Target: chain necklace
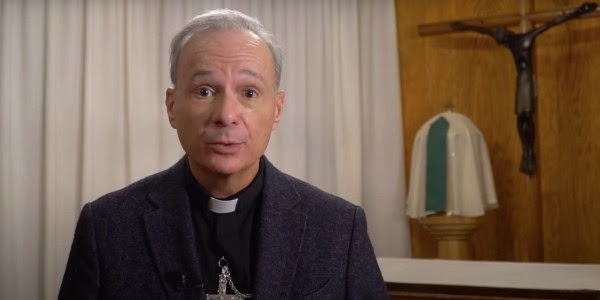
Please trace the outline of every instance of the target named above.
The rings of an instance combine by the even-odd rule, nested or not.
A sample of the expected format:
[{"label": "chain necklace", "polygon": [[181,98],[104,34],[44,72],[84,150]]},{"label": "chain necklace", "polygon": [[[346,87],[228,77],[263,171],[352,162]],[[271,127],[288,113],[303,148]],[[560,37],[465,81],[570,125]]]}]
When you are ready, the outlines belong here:
[{"label": "chain necklace", "polygon": [[[221,257],[218,262],[218,265],[221,269],[221,274],[219,274],[219,282],[217,292],[217,294],[206,294],[207,300],[239,300],[250,299],[252,296],[252,294],[245,294],[240,292],[235,286],[231,277],[228,266],[228,261],[223,257]],[[229,285],[231,289],[236,295],[230,295],[226,294],[227,289],[227,285]]]}]

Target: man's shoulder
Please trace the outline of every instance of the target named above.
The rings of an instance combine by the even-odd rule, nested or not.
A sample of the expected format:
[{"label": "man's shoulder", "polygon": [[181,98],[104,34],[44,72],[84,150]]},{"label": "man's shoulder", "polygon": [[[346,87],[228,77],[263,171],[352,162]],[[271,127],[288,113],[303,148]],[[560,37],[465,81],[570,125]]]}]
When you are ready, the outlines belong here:
[{"label": "man's shoulder", "polygon": [[359,207],[356,205],[340,197],[326,191],[310,183],[286,173],[275,169],[277,180],[278,189],[284,190],[285,188],[287,193],[291,192],[300,199],[299,200],[296,205],[296,209],[300,209],[306,213],[313,215],[323,216],[328,215],[353,215]]},{"label": "man's shoulder", "polygon": [[151,193],[155,193],[168,188],[172,188],[181,179],[183,175],[177,173],[182,162],[178,161],[174,166],[159,172],[147,176],[117,190],[108,193],[91,202],[95,210],[103,208],[108,209],[118,206],[124,208],[128,206],[138,206],[142,203],[148,202],[147,199]]},{"label": "man's shoulder", "polygon": [[290,181],[295,187],[296,190],[305,201],[310,204],[325,205],[330,205],[334,207],[350,209],[356,208],[356,206],[350,202],[340,197],[329,192],[325,191],[318,187],[310,183],[292,176],[286,174]]}]

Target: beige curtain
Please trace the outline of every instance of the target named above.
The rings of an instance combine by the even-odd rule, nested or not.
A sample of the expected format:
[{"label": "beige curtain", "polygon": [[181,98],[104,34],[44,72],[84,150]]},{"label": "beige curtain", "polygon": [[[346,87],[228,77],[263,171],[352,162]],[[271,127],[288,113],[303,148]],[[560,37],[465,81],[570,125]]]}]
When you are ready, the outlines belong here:
[{"label": "beige curtain", "polygon": [[183,154],[174,131],[169,127],[163,105],[164,91],[168,84],[168,44],[174,32],[189,18],[210,8],[224,7],[237,9],[257,17],[274,32],[285,51],[283,86],[288,96],[282,124],[275,133],[267,152],[268,157],[283,170],[364,207],[367,213],[371,237],[378,256],[409,257],[409,242],[404,211],[405,187],[394,5],[392,0],[329,0],[325,1],[235,0],[208,1],[190,0],[0,0],[0,299],[55,299],[63,274],[76,220],[82,204],[152,173],[170,166]]}]

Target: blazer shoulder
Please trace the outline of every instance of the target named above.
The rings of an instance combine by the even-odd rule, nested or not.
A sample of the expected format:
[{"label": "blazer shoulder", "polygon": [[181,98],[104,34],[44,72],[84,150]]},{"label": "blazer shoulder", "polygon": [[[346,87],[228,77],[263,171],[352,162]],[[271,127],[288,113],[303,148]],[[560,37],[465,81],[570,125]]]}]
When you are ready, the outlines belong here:
[{"label": "blazer shoulder", "polygon": [[140,203],[148,203],[148,195],[152,193],[161,193],[166,192],[170,189],[183,187],[183,159],[167,169],[138,180],[120,189],[108,193],[91,202],[94,211],[103,210],[111,210],[116,207],[125,208],[128,206],[133,206],[140,209]]},{"label": "blazer shoulder", "polygon": [[[288,183],[287,188],[293,189],[299,198],[296,208],[299,208],[309,215],[318,216],[339,216],[345,216],[351,218],[353,218],[357,210],[361,210],[360,206],[354,204],[340,197],[325,191],[307,182],[284,173],[281,173],[282,178]],[[282,185],[281,188],[286,188],[286,185]]]}]

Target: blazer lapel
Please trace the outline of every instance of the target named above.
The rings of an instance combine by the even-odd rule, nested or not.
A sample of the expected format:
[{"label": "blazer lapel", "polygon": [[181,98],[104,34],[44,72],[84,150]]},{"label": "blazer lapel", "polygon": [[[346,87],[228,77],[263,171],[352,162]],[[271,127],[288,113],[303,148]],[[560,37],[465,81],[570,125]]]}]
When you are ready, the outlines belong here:
[{"label": "blazer lapel", "polygon": [[171,168],[158,176],[164,176],[154,186],[148,195],[148,199],[156,206],[155,210],[147,212],[144,216],[145,227],[147,236],[156,266],[159,272],[166,290],[170,293],[184,292],[186,294],[202,292],[202,280],[200,275],[198,255],[196,249],[194,232],[188,195],[186,191],[183,177],[185,164],[188,161],[184,158]]},{"label": "blazer lapel", "polygon": [[293,286],[297,263],[300,256],[301,247],[306,223],[306,215],[293,209],[295,204],[301,199],[295,190],[293,183],[266,160],[265,173],[265,180],[260,218],[257,251],[255,286],[255,294],[258,299],[287,299]]}]

